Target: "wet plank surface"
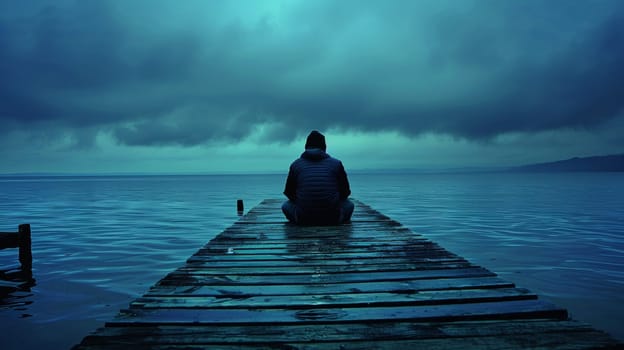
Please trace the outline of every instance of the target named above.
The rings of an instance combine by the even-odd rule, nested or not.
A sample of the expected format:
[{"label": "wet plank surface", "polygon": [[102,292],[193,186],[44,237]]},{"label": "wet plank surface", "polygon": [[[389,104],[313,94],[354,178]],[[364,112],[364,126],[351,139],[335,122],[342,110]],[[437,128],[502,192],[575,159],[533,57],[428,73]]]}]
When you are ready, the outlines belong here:
[{"label": "wet plank surface", "polygon": [[462,349],[469,348],[496,349],[566,349],[621,348],[620,344],[605,334],[585,324],[569,319],[565,310],[542,300],[529,291],[499,278],[495,274],[455,255],[357,200],[352,224],[328,227],[300,227],[285,223],[280,208],[281,200],[265,200],[189,258],[186,264],[169,274],[102,328],[85,337],[75,349],[168,349],[173,348],[196,349],[206,348],[217,349],[259,348],[264,349],[380,349],[416,348]]}]

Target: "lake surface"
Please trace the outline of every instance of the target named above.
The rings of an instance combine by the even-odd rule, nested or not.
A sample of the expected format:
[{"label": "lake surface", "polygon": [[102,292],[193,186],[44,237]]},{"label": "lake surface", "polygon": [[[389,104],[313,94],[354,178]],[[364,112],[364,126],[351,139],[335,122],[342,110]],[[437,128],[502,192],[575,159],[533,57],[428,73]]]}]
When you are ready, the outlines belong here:
[{"label": "lake surface", "polygon": [[[21,222],[32,225],[35,286],[29,290],[14,291],[0,301],[0,324],[6,336],[0,337],[0,349],[67,349],[100,326],[169,272],[184,264],[185,260],[216,235],[237,220],[236,199],[244,199],[247,210],[266,198],[282,198],[285,175],[216,175],[206,176],[4,177],[0,177],[0,231],[15,231]],[[353,196],[446,248],[569,310],[573,318],[588,322],[624,341],[624,214],[624,173],[513,174],[350,174]],[[17,265],[17,249],[0,250],[0,268]]]}]

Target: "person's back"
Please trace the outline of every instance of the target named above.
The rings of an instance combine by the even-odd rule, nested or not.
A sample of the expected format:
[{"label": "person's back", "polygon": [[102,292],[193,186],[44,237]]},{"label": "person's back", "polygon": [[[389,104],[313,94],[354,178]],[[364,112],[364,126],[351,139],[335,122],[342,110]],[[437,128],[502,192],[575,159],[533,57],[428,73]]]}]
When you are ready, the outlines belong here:
[{"label": "person's back", "polygon": [[282,207],[285,215],[292,222],[303,224],[323,225],[340,223],[349,221],[353,210],[353,204],[347,199],[351,192],[347,176],[341,161],[332,157],[325,152],[326,147],[324,136],[317,131],[313,131],[308,137],[306,144],[306,149],[300,157],[291,164],[284,193],[289,199]]}]

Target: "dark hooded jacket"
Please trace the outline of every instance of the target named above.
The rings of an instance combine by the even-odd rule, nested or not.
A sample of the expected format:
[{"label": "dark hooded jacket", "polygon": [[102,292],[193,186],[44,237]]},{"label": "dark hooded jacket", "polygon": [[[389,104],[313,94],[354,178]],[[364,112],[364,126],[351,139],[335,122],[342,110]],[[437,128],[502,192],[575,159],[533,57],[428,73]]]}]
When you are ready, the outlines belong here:
[{"label": "dark hooded jacket", "polygon": [[305,150],[298,159],[291,164],[286,183],[284,194],[297,205],[297,216],[302,221],[334,220],[339,213],[339,206],[341,201],[347,199],[351,192],[346,172],[341,161],[332,157],[321,149],[315,148]]}]

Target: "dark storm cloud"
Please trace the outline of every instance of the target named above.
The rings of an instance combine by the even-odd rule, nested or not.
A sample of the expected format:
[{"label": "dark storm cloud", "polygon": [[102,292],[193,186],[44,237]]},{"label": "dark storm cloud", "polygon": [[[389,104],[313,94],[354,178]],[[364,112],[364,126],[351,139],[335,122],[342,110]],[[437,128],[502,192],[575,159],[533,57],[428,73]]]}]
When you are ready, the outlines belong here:
[{"label": "dark storm cloud", "polygon": [[269,135],[285,142],[313,128],[368,131],[395,130],[411,135],[434,131],[472,139],[487,139],[503,133],[518,131],[528,132],[569,128],[592,128],[623,113],[624,101],[624,5],[619,1],[435,1],[375,2],[329,1],[269,3],[203,1],[191,2],[55,1],[16,6],[1,5],[0,21],[0,132],[50,130],[84,141],[101,131],[110,132],[119,142],[131,145],[194,145],[209,142],[235,142],[251,134],[256,126],[270,125]]}]

